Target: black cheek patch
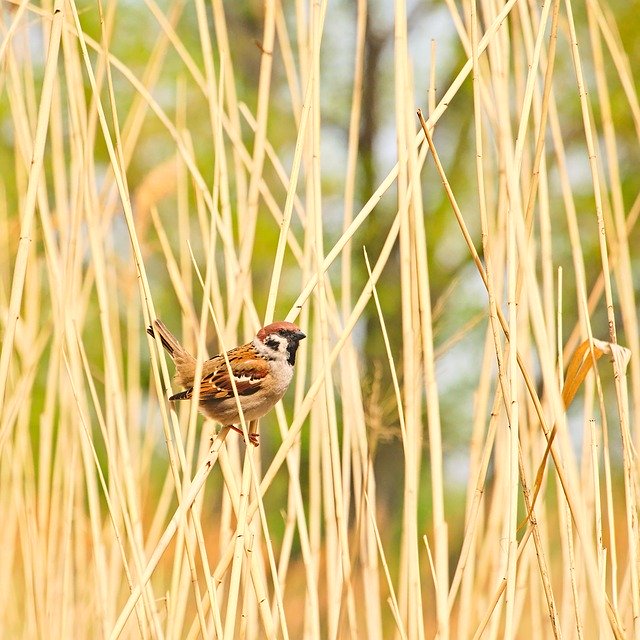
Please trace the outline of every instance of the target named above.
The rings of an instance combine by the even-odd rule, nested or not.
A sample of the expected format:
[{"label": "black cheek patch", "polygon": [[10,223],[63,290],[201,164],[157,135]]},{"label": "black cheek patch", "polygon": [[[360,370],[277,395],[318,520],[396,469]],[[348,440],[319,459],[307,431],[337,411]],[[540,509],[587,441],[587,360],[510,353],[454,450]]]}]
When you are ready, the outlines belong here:
[{"label": "black cheek patch", "polygon": [[265,341],[265,345],[274,350],[275,351],[279,351],[280,343],[277,339],[272,337],[268,337]]}]

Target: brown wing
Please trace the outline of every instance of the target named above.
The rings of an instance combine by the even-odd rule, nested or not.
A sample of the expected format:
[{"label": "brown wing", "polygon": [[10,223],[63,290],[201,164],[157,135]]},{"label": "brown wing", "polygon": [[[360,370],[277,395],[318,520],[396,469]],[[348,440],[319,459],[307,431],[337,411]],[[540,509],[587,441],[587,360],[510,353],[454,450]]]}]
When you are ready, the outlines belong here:
[{"label": "brown wing", "polygon": [[[251,395],[260,389],[260,383],[268,374],[270,370],[267,361],[260,357],[248,358],[247,356],[256,354],[253,349],[249,351],[244,344],[243,347],[236,348],[228,353],[229,360],[233,374],[238,395],[243,396]],[[200,403],[209,400],[223,400],[234,396],[233,388],[224,358],[219,354],[205,363],[205,370],[209,371],[202,379],[200,390]],[[193,394],[193,387],[172,396],[169,400],[179,400],[191,398]]]}]

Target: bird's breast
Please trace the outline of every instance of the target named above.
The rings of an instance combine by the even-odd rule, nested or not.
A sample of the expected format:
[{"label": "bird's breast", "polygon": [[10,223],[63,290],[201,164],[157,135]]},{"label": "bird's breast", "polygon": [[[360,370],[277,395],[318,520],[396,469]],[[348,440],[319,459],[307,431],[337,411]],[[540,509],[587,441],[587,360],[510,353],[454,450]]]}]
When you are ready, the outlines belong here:
[{"label": "bird's breast", "polygon": [[291,382],[293,377],[293,367],[289,365],[286,361],[273,361],[270,363],[271,373],[270,379],[271,377],[269,393],[271,394],[279,399],[283,396]]}]

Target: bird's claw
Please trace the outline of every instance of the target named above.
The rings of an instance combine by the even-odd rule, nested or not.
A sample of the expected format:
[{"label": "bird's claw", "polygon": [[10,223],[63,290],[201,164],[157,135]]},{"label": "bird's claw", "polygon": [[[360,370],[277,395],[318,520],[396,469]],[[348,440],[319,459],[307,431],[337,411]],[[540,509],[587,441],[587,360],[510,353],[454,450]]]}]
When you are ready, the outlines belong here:
[{"label": "bird's claw", "polygon": [[[259,446],[259,434],[255,432],[248,433],[249,442],[254,446]],[[243,430],[239,428],[234,425],[229,427],[244,437],[244,433]]]}]

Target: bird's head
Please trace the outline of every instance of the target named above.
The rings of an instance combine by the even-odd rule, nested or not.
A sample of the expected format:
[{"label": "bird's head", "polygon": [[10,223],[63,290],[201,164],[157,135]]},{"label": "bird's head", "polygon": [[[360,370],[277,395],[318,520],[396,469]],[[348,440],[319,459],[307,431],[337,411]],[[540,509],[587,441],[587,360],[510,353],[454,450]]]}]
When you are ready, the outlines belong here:
[{"label": "bird's head", "polygon": [[304,333],[295,324],[285,321],[280,321],[268,325],[262,328],[257,334],[255,339],[266,351],[269,358],[276,360],[286,360],[292,367],[295,363],[296,354],[300,341],[306,337]]}]

